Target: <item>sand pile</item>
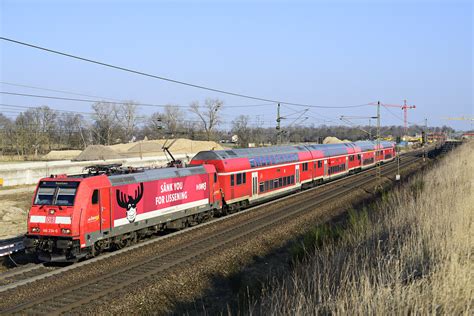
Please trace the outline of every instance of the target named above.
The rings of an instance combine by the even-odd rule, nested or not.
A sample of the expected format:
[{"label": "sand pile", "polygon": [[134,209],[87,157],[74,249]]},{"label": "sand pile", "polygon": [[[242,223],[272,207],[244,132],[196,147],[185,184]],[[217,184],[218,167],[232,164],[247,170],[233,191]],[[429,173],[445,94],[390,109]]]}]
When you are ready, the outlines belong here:
[{"label": "sand pile", "polygon": [[52,150],[47,154],[43,156],[42,157],[43,160],[68,160],[73,159],[83,152],[80,150]]},{"label": "sand pile", "polygon": [[171,146],[172,140],[150,140],[127,144],[123,144],[123,146],[115,145],[110,147],[115,149],[123,156],[129,157],[144,156],[148,156],[163,155],[163,145],[170,146],[169,149],[172,154],[189,154],[207,150],[220,150],[224,148],[217,143],[212,141],[195,141],[181,138],[177,139]]},{"label": "sand pile", "polygon": [[116,159],[123,158],[122,156],[113,149],[109,147],[101,145],[90,145],[75,158],[72,160],[77,161],[84,161],[97,160]]},{"label": "sand pile", "polygon": [[341,140],[336,137],[327,136],[323,141],[323,144],[331,144],[346,143],[351,141],[344,139],[346,140]]},{"label": "sand pile", "polygon": [[[163,145],[170,146],[173,140],[162,140],[146,140],[138,142],[119,144],[109,146],[95,145],[88,146],[83,152],[77,151],[74,161],[99,160],[138,157],[160,156],[164,155],[163,150]],[[207,150],[220,150],[224,149],[221,145],[213,141],[195,141],[187,139],[179,138],[169,148],[172,154],[191,154]]]},{"label": "sand pile", "polygon": [[123,143],[107,146],[115,151],[119,153],[126,153],[130,148],[134,147],[137,143],[138,142],[134,142],[130,143]]}]

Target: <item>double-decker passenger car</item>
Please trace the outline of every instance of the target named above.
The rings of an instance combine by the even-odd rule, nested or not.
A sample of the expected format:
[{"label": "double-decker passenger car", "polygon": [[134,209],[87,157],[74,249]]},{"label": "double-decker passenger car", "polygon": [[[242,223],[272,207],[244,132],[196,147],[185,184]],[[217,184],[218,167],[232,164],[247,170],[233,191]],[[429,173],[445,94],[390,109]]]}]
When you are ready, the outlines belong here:
[{"label": "double-decker passenger car", "polygon": [[377,163],[381,163],[393,159],[395,152],[394,142],[380,142],[380,148],[376,148],[378,143],[369,141],[335,144],[318,144],[238,149],[200,152],[191,161],[191,165],[210,164],[215,166],[222,192],[224,204],[231,212],[252,203],[268,199],[335,178],[373,166]]}]

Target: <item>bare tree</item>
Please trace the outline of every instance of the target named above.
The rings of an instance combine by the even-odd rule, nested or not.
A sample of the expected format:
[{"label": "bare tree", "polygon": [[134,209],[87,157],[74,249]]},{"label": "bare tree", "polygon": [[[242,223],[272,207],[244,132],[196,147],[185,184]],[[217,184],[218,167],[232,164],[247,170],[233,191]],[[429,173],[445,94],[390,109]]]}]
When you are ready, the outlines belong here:
[{"label": "bare tree", "polygon": [[118,123],[118,109],[117,105],[112,103],[107,103],[99,102],[92,105],[94,112],[94,123],[92,127],[92,131],[96,140],[100,144],[109,145],[119,137],[120,129]]},{"label": "bare tree", "polygon": [[163,126],[163,114],[159,112],[156,112],[151,115],[147,121],[145,126],[144,127],[144,134],[148,136],[149,137],[156,139],[161,137],[162,136]]},{"label": "bare tree", "polygon": [[135,138],[135,134],[137,127],[137,105],[133,101],[129,101],[119,105],[116,112],[117,118],[117,122],[121,122],[118,124],[118,128],[121,129],[121,135],[122,141],[127,142],[132,140]]},{"label": "bare tree", "polygon": [[185,115],[183,111],[176,105],[173,105],[169,104],[171,105],[166,105],[164,109],[163,120],[163,125],[167,132],[173,135],[176,135],[178,131],[182,128]]},{"label": "bare tree", "polygon": [[250,117],[245,115],[240,115],[233,121],[232,122],[232,133],[236,134],[238,137],[238,142],[241,147],[248,147],[249,142],[251,134],[251,130],[248,125],[249,125],[249,121]]},{"label": "bare tree", "polygon": [[223,101],[219,99],[206,98],[203,108],[201,108],[198,101],[195,101],[190,104],[190,111],[199,117],[201,125],[205,132],[207,140],[211,140],[215,127],[219,125],[221,121],[220,118],[220,112],[223,106]]},{"label": "bare tree", "polygon": [[5,116],[4,114],[0,113],[0,140],[1,138],[0,145],[0,155],[4,155],[4,154],[11,143],[11,132],[13,125],[13,124],[12,120]]},{"label": "bare tree", "polygon": [[61,128],[61,132],[59,133],[57,142],[61,145],[67,148],[75,148],[86,147],[86,145],[83,131],[83,127],[85,123],[84,117],[80,114],[65,112],[67,113],[61,113],[58,118],[58,124]]}]

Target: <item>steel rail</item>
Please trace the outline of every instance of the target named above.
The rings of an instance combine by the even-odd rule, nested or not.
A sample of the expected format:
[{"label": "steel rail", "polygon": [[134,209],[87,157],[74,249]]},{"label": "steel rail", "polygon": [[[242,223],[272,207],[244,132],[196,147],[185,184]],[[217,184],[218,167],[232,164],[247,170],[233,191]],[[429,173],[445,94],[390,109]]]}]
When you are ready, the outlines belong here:
[{"label": "steel rail", "polygon": [[23,242],[24,235],[20,235],[18,236],[6,239],[0,240],[0,257],[6,256],[18,251],[19,251],[24,249]]},{"label": "steel rail", "polygon": [[[312,211],[317,207],[357,188],[361,188],[365,185],[374,181],[369,169],[368,172],[360,173],[346,185],[339,185],[333,190],[321,192],[316,191],[310,200],[300,199],[295,203],[279,208],[273,211],[261,213],[257,218],[246,219],[234,226],[210,234],[155,255],[147,260],[130,264],[123,268],[76,285],[58,293],[39,298],[3,311],[2,313],[32,312],[37,313],[60,313],[70,311],[83,305],[108,295],[146,278],[158,275],[185,262],[189,264],[198,259],[226,249],[241,240],[246,240],[257,232],[267,230],[282,222],[293,219],[297,215],[301,215]],[[396,164],[385,164],[382,173],[386,176],[396,170]],[[419,158],[411,157],[401,163],[402,168],[409,165]]]}]

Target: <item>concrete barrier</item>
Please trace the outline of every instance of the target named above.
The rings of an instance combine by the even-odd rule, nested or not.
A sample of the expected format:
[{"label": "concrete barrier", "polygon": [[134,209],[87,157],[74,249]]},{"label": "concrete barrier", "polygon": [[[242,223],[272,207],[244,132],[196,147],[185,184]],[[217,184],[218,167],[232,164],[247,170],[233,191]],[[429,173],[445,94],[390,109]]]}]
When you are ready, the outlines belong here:
[{"label": "concrete barrier", "polygon": [[[96,161],[79,161],[81,162],[66,160],[41,162],[43,161],[29,162],[24,162],[8,164],[0,164],[0,178],[3,179],[3,187],[30,184],[36,184],[39,179],[55,174],[78,174],[82,173],[85,167],[97,164],[107,164],[120,163],[124,166],[139,167],[159,167],[165,165],[168,161],[165,156],[151,156],[153,157],[133,158],[125,158]],[[175,158],[187,162],[196,154],[180,155],[175,155]]]}]

